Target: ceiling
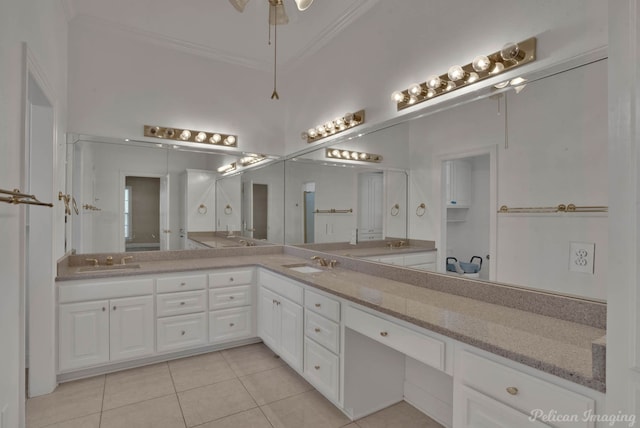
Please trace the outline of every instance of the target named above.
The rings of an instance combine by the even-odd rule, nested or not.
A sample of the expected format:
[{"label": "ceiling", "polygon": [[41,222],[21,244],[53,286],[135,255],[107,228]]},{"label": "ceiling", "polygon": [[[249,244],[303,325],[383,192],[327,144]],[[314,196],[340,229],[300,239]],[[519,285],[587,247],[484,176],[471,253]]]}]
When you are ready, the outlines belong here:
[{"label": "ceiling", "polygon": [[[273,46],[268,46],[268,0],[250,0],[243,13],[239,12],[226,0],[63,0],[69,22],[87,21],[94,25],[105,25],[157,43],[161,43],[196,54],[257,69],[267,70],[273,67]],[[305,12],[299,12],[293,0],[283,0],[290,22],[286,25],[278,27],[278,64],[283,70],[315,52],[380,0],[317,0]]]}]

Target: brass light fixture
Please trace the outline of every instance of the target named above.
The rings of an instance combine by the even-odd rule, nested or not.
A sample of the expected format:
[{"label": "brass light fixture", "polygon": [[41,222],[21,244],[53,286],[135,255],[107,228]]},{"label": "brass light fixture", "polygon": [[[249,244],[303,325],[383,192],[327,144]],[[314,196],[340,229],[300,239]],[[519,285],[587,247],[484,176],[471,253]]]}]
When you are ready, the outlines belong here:
[{"label": "brass light fixture", "polygon": [[237,136],[233,135],[186,129],[163,127],[158,126],[144,125],[144,136],[177,141],[197,143],[233,147],[237,147]]},{"label": "brass light fixture", "polygon": [[[271,45],[271,26],[274,26],[274,86],[271,99],[279,100],[279,95],[276,88],[277,80],[277,26],[286,24],[290,21],[285,10],[283,0],[268,0],[269,8],[268,22],[269,26],[269,33],[268,44]],[[242,13],[249,0],[229,0],[229,1],[237,11]],[[299,11],[304,11],[310,7],[314,0],[294,0],[295,3]]]},{"label": "brass light fixture", "polygon": [[314,142],[329,136],[334,135],[365,123],[365,110],[360,110],[354,113],[347,113],[343,116],[327,122],[324,124],[307,130],[301,133],[301,138],[308,143]]},{"label": "brass light fixture", "polygon": [[446,73],[439,75],[430,75],[425,82],[412,84],[406,90],[393,92],[391,96],[397,107],[397,111],[401,110],[483,80],[500,74],[533,61],[536,53],[536,38],[530,38],[519,43],[508,43],[499,51],[490,54],[486,56],[482,55],[476,56],[473,61],[463,66],[457,65],[451,66]]},{"label": "brass light fixture", "polygon": [[237,164],[238,163],[235,162],[225,165],[222,166],[217,169],[218,172],[222,174],[226,174],[235,171],[237,168]]},{"label": "brass light fixture", "polygon": [[331,148],[327,148],[325,154],[326,158],[365,162],[380,163],[383,158],[381,155],[355,151],[345,149]]},{"label": "brass light fixture", "polygon": [[260,154],[246,154],[248,155],[240,159],[239,163],[244,167],[250,166],[263,161],[267,159],[268,158],[264,155]]}]

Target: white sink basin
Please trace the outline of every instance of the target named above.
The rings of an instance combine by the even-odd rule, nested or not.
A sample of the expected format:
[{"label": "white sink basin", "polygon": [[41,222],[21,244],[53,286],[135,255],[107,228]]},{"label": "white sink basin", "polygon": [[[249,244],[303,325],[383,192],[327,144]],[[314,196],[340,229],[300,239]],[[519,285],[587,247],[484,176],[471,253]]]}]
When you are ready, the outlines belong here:
[{"label": "white sink basin", "polygon": [[321,269],[306,265],[302,265],[299,264],[295,265],[287,265],[283,266],[286,267],[297,272],[304,273],[312,273],[323,272],[323,270]]}]

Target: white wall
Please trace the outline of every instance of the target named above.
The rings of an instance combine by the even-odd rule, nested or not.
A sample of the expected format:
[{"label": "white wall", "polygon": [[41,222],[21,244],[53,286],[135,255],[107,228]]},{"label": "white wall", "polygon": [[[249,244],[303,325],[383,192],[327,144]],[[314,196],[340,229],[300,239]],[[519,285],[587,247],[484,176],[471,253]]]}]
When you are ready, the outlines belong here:
[{"label": "white wall", "polygon": [[[67,57],[66,40],[67,34],[64,13],[58,1],[43,2],[34,0],[8,0],[0,3],[0,112],[0,127],[3,131],[0,140],[0,188],[9,189],[21,186],[23,167],[23,91],[24,78],[22,42],[26,42],[53,93],[56,112],[55,125],[57,131],[56,152],[60,160],[64,158],[64,132],[66,128],[66,83]],[[0,403],[0,411],[6,407],[6,427],[20,426],[24,390],[20,383],[24,377],[19,373],[24,343],[21,339],[24,313],[21,268],[24,264],[21,248],[21,240],[24,234],[20,218],[22,208],[6,204],[0,204],[0,272],[2,272],[0,304]],[[62,256],[64,233],[63,213],[56,199],[55,212],[54,257]],[[64,190],[64,172],[61,166],[56,172],[56,187]],[[46,202],[54,202],[54,195],[36,195]]]},{"label": "white wall", "polygon": [[282,152],[283,118],[283,103],[272,101],[267,94],[263,96],[264,90],[270,87],[272,77],[270,73],[253,70],[189,54],[170,48],[146,42],[125,31],[110,28],[98,21],[80,15],[71,22],[69,33],[69,78],[71,83],[69,93],[69,131],[85,134],[124,138],[141,137],[144,124],[190,128],[238,135],[238,148],[245,151],[278,154]]},{"label": "white wall", "polygon": [[[187,169],[187,204],[185,208],[187,219],[187,232],[208,232],[215,231],[216,219],[216,179],[217,173],[214,171],[193,170]],[[200,207],[204,204],[204,208]]]},{"label": "white wall", "polygon": [[268,193],[267,234],[267,241],[273,243],[283,243],[284,237],[285,211],[284,191],[285,187],[284,182],[284,161],[279,161],[258,169],[250,169],[244,172],[242,176],[242,181],[245,186],[250,182],[268,185]]},{"label": "white wall", "polygon": [[[225,177],[216,181],[216,200],[217,222],[216,231],[237,231],[241,230],[242,206],[242,201],[241,188],[242,184],[240,175],[236,175],[231,177]],[[227,205],[230,205],[230,210],[226,210]]]},{"label": "white wall", "polygon": [[[312,57],[287,72],[280,93],[286,105],[285,139],[287,154],[304,148],[307,144],[300,139],[300,132],[351,110],[366,109],[367,122],[374,123],[398,116],[390,96],[394,90],[403,89],[416,81],[423,82],[429,74],[442,74],[453,64],[468,63],[477,55],[496,51],[509,41],[521,41],[533,36],[538,38],[537,60],[525,68],[530,70],[546,67],[555,62],[607,44],[607,3],[597,0],[566,0],[561,2],[545,0],[486,0],[478,3],[462,0],[427,2],[420,0],[404,0],[400,2],[380,2],[341,33]],[[435,100],[427,104],[432,106],[440,102]]]}]

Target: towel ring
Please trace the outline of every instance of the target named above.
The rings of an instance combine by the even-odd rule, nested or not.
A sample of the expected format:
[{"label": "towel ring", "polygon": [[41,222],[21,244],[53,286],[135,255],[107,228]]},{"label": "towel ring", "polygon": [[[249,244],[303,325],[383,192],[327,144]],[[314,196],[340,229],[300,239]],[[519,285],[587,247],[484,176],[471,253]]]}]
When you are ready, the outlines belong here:
[{"label": "towel ring", "polygon": [[73,210],[75,211],[76,215],[79,215],[79,211],[75,197],[72,197],[72,202]]},{"label": "towel ring", "polygon": [[426,207],[425,203],[421,203],[416,209],[416,214],[418,217],[422,217],[425,213],[426,211]]},{"label": "towel ring", "polygon": [[227,204],[224,209],[224,213],[227,215],[230,215],[232,212],[233,211],[231,206],[228,204]]},{"label": "towel ring", "polygon": [[203,215],[207,213],[208,210],[206,206],[207,205],[201,204],[200,205],[198,208],[198,213]]},{"label": "towel ring", "polygon": [[392,206],[391,211],[391,216],[397,216],[399,213],[400,209],[399,204],[396,203],[396,204]]}]

